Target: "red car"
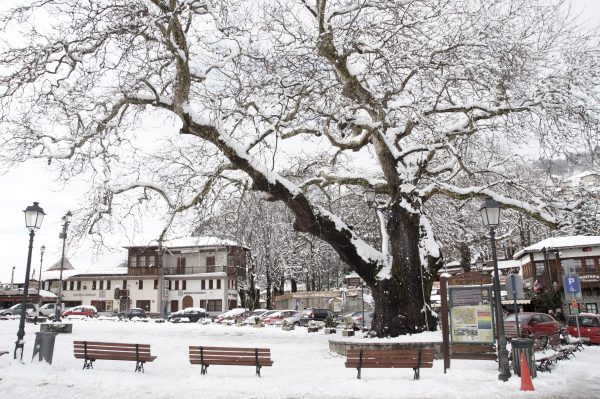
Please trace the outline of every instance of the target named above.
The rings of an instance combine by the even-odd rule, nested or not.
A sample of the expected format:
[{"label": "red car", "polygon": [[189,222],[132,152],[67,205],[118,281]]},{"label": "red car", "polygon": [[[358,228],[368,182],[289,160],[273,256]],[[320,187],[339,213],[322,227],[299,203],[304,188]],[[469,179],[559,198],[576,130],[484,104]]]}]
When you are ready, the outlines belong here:
[{"label": "red car", "polygon": [[81,316],[94,317],[97,315],[97,311],[95,307],[93,306],[84,305],[80,305],[67,310],[63,313],[63,317],[72,316]]},{"label": "red car", "polygon": [[294,310],[283,310],[278,312],[269,315],[264,318],[263,321],[267,324],[274,325],[278,324],[282,324],[284,318],[290,317],[301,312]]},{"label": "red car", "polygon": [[[589,313],[581,313],[579,316],[579,328],[582,341],[591,344],[600,344],[600,315]],[[573,315],[568,318],[567,325],[567,330],[570,336],[574,337],[578,337],[577,322],[574,315]]]},{"label": "red car", "polygon": [[[525,312],[521,313],[518,313],[519,329],[520,337],[538,339],[542,337],[547,337],[559,333],[561,329],[561,325],[551,316],[544,313]],[[504,318],[504,324],[505,334],[507,339],[517,338],[516,329],[516,315],[513,313]]]}]

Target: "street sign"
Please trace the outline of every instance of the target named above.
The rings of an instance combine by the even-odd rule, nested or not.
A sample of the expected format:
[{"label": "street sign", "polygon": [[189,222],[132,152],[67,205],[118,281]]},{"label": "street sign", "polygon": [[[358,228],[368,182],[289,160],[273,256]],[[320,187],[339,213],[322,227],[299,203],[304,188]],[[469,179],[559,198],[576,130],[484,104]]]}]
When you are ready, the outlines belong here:
[{"label": "street sign", "polygon": [[515,299],[519,300],[524,299],[523,280],[521,276],[514,273],[509,275],[505,282],[505,287],[507,294],[507,299],[513,300]]},{"label": "street sign", "polygon": [[570,275],[565,275],[563,278],[565,294],[572,295],[579,293],[581,291],[580,286],[579,277],[575,274],[568,274]]}]

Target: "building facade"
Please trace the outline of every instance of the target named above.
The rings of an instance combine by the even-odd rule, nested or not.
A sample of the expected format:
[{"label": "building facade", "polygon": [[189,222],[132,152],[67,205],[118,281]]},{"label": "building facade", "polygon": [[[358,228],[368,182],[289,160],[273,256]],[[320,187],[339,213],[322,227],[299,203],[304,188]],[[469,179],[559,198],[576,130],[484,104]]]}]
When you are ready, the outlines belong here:
[{"label": "building facade", "polygon": [[[164,243],[162,257],[155,245],[126,247],[128,256],[127,267],[122,267],[111,270],[80,273],[74,270],[63,270],[62,299],[66,306],[93,305],[101,312],[124,311],[132,307],[141,308],[151,313],[165,314],[189,307],[202,307],[212,315],[237,307],[239,302],[238,287],[246,274],[246,260],[250,250],[229,240],[221,240],[210,237],[190,237]],[[47,276],[44,282],[44,287],[54,292],[58,292],[59,280],[56,275]]]},{"label": "building facade", "polygon": [[516,252],[514,257],[521,262],[522,273],[525,286],[532,289],[537,285],[537,289],[554,289],[562,293],[563,289],[564,266],[573,264],[581,283],[582,303],[583,311],[598,313],[600,306],[600,236],[570,236],[549,238]]}]

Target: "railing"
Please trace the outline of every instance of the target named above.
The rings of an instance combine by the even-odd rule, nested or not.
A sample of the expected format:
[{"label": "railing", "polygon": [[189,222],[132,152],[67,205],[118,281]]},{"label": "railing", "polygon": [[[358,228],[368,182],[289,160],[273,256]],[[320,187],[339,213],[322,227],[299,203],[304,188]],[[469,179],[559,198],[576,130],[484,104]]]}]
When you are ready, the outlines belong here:
[{"label": "railing", "polygon": [[[236,275],[236,270],[238,275],[243,276],[245,273],[244,269],[240,268],[224,266],[213,266],[201,266],[179,267],[164,267],[164,275],[184,275],[193,274],[216,273],[227,273],[227,275]],[[128,267],[128,275],[159,275],[161,270],[157,267]]]}]

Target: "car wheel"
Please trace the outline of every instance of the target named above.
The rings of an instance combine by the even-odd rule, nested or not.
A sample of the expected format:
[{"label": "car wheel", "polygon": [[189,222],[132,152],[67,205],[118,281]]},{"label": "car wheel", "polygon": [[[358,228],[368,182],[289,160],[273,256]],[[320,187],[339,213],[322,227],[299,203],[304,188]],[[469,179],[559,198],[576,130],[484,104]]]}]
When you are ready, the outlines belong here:
[{"label": "car wheel", "polygon": [[294,325],[298,327],[300,326],[300,323],[299,322],[295,322]]}]

